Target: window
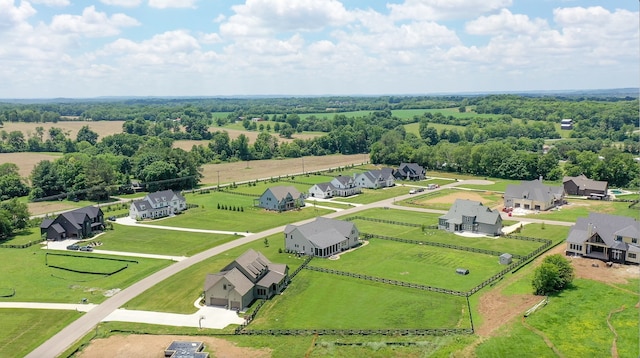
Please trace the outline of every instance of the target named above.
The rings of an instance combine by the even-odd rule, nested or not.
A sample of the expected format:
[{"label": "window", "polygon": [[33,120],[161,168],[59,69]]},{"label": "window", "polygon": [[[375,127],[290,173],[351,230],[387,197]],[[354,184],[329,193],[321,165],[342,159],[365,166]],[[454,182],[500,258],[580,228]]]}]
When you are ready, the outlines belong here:
[{"label": "window", "polygon": [[628,253],[628,257],[631,259],[635,259],[636,258],[636,254],[634,253]]},{"label": "window", "polygon": [[631,242],[634,244],[637,244],[638,239],[636,238],[632,238]]},{"label": "window", "polygon": [[227,290],[227,285],[225,284],[223,284],[223,290]]},{"label": "window", "polygon": [[620,235],[616,236],[615,240],[618,241],[622,241],[622,236],[618,236]]}]

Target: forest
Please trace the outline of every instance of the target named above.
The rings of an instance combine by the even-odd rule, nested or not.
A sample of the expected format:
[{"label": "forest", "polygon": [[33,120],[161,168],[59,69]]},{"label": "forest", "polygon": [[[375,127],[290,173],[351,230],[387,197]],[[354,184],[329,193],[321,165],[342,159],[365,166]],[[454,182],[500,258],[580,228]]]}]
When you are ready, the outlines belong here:
[{"label": "forest", "polygon": [[[0,196],[2,200],[28,195],[31,200],[76,199],[104,200],[112,194],[128,190],[132,181],[148,183],[150,190],[165,188],[181,189],[196,187],[199,182],[201,165],[208,163],[317,155],[367,153],[373,163],[392,166],[404,162],[416,162],[430,169],[467,173],[481,176],[528,180],[540,177],[556,180],[563,176],[583,173],[596,180],[607,180],[612,187],[637,187],[640,167],[635,158],[640,152],[638,98],[627,96],[531,96],[506,94],[469,96],[415,96],[283,98],[155,98],[34,101],[30,103],[0,102],[0,122],[56,123],[69,120],[88,121],[73,139],[62,126],[45,129],[39,125],[32,133],[0,130],[0,152],[61,152],[63,156],[53,161],[43,161],[37,164],[29,178],[20,178],[15,167],[6,164],[0,167]],[[106,121],[123,120],[122,132],[101,138],[90,127],[91,121]],[[244,134],[231,138],[225,128],[237,123],[249,132],[258,132],[253,142]],[[173,141],[186,139],[201,141],[189,151],[172,147]],[[558,124],[562,118],[573,118],[575,128],[561,136]],[[308,139],[291,138],[306,131],[319,134]],[[402,115],[402,110],[415,110],[412,115]],[[261,118],[258,123],[249,118]]]}]

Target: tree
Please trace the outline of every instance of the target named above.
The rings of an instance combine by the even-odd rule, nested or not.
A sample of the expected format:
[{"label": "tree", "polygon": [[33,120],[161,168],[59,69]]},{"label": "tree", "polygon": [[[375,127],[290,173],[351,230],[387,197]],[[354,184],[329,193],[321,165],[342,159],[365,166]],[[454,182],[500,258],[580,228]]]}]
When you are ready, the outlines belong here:
[{"label": "tree", "polygon": [[545,257],[542,264],[535,270],[532,285],[534,289],[534,294],[539,295],[546,295],[560,291],[568,286],[573,281],[574,275],[574,270],[570,262],[561,255],[556,254]]},{"label": "tree", "polygon": [[8,213],[8,217],[11,223],[12,231],[21,230],[27,227],[28,225],[30,214],[26,203],[19,202],[17,198],[13,198],[13,199],[0,203],[0,210],[4,210]]},{"label": "tree", "polygon": [[85,125],[78,131],[76,141],[79,142],[86,141],[94,146],[97,142],[98,138],[98,134],[90,129],[88,125]]}]

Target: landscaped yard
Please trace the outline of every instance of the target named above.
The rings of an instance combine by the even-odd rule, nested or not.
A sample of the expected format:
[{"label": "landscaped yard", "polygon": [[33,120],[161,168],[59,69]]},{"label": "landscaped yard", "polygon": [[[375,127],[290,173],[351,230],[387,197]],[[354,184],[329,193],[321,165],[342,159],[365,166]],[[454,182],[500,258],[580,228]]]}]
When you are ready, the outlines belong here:
[{"label": "landscaped yard", "polygon": [[550,220],[574,222],[580,217],[588,217],[590,212],[595,212],[613,215],[630,216],[628,217],[638,218],[638,208],[629,208],[630,203],[624,202],[619,202],[592,200],[569,199],[567,205],[563,205],[559,210],[553,210],[541,211],[536,214],[531,214],[524,216],[544,220]]},{"label": "landscaped yard", "polygon": [[263,306],[255,320],[247,329],[315,329],[319,328],[336,329],[458,328],[471,328],[465,298],[402,287],[394,286],[342,276],[304,270],[299,273],[283,295],[276,297]]},{"label": "landscaped yard", "polygon": [[480,202],[485,206],[491,208],[500,206],[503,202],[502,194],[490,191],[473,191],[457,189],[442,189],[442,190],[427,192],[423,194],[416,195],[410,198],[395,203],[401,205],[439,210],[448,211],[453,203],[458,199],[466,199]]},{"label": "landscaped yard", "polygon": [[396,186],[392,187],[379,189],[363,189],[362,193],[358,195],[346,198],[340,198],[339,201],[354,203],[366,204],[376,202],[382,200],[392,198],[401,195],[408,194],[410,188],[405,186]]}]

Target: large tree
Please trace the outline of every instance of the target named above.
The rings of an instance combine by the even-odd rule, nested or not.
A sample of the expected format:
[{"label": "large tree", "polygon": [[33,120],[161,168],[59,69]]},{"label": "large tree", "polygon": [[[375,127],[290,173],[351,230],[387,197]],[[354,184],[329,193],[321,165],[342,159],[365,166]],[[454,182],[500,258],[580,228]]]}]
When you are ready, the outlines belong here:
[{"label": "large tree", "polygon": [[545,257],[541,265],[535,270],[532,285],[534,289],[534,294],[539,295],[548,295],[562,290],[568,286],[573,281],[574,275],[574,270],[569,261],[561,255],[556,254]]}]

